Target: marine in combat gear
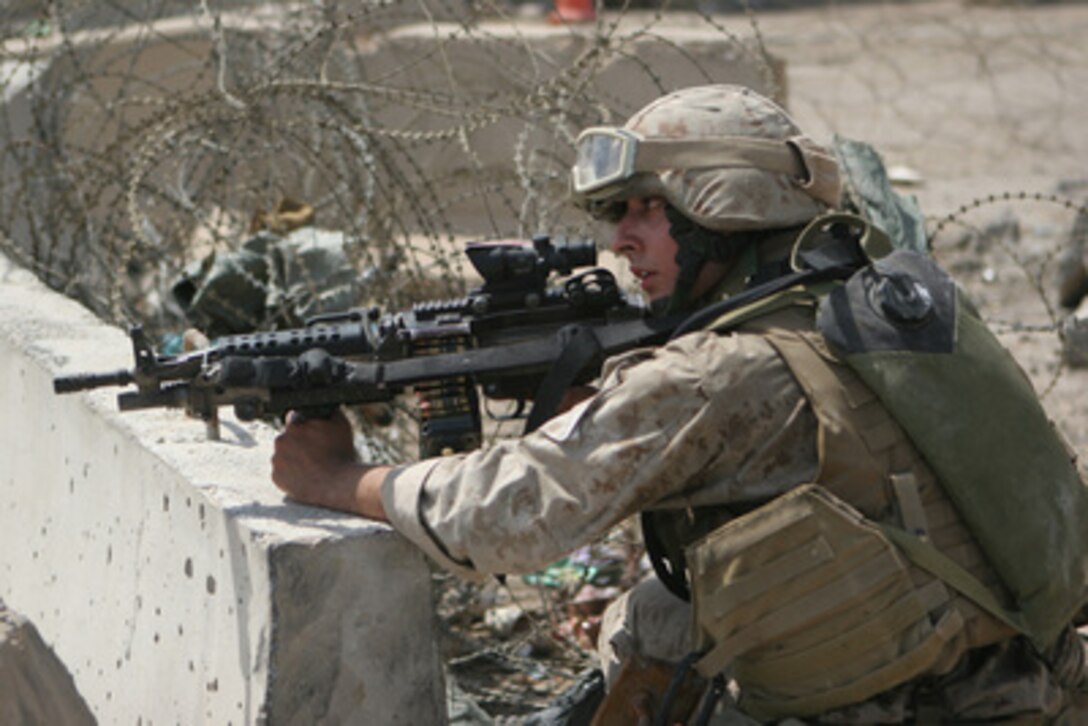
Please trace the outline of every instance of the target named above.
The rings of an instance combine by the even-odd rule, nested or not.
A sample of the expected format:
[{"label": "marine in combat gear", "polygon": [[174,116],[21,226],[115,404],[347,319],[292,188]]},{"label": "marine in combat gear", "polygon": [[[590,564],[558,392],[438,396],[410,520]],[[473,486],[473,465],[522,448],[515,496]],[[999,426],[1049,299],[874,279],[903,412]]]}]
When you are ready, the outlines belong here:
[{"label": "marine in combat gear", "polygon": [[[482,450],[395,467],[358,464],[344,419],[291,421],[275,442],[272,479],[291,498],[388,522],[441,565],[468,578],[538,570],[638,513],[657,573],[615,601],[606,612],[598,646],[608,692],[594,723],[628,723],[669,710],[671,723],[772,723],[789,717],[825,724],[1028,720],[1073,723],[1087,718],[1085,644],[1075,628],[1088,587],[1088,493],[1069,451],[1046,419],[1022,373],[990,335],[956,285],[923,253],[900,249],[867,220],[841,210],[840,168],[834,154],[808,137],[780,107],[747,88],[718,85],[679,90],[653,102],[619,127],[590,127],[579,138],[571,185],[577,203],[615,226],[610,248],[628,262],[645,295],[661,312],[692,312],[680,335],[658,348],[633,351],[607,361],[597,387],[532,433]],[[967,385],[976,367],[989,388]]]}]

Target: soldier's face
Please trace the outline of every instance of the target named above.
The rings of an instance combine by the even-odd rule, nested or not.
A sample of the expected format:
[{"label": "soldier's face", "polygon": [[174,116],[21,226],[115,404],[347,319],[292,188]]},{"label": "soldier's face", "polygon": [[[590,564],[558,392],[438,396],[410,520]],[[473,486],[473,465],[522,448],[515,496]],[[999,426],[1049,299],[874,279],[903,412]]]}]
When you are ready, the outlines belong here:
[{"label": "soldier's face", "polygon": [[626,201],[626,211],[616,226],[610,246],[611,250],[627,259],[631,271],[639,280],[642,291],[651,302],[672,294],[679,272],[679,267],[676,261],[678,246],[670,234],[670,226],[664,210],[664,199],[657,197],[634,197]]}]

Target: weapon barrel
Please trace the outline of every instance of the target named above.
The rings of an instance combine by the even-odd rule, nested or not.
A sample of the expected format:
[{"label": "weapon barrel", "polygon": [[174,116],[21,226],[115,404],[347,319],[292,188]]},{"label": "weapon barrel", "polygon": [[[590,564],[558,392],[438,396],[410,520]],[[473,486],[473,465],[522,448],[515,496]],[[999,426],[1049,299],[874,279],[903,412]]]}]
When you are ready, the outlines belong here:
[{"label": "weapon barrel", "polygon": [[58,394],[68,393],[108,386],[123,386],[134,382],[132,371],[122,369],[113,372],[101,373],[84,373],[58,377],[54,379],[54,391]]}]

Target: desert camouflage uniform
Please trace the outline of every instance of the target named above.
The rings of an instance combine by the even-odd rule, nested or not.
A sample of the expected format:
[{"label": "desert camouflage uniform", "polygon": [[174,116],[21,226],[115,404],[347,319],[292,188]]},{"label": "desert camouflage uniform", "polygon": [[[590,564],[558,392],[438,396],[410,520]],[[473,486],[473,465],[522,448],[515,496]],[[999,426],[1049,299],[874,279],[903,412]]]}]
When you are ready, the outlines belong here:
[{"label": "desert camouflage uniform", "polygon": [[814,476],[816,422],[789,370],[764,340],[754,336],[721,337],[709,331],[688,335],[662,348],[629,353],[609,361],[599,393],[525,437],[466,455],[434,459],[398,469],[388,478],[383,493],[385,507],[395,526],[441,563],[463,575],[526,572],[541,568],[648,506],[682,508],[739,501],[765,501]]},{"label": "desert camouflage uniform", "polygon": [[[611,360],[605,369],[600,393],[520,439],[501,442],[489,450],[430,460],[394,470],[383,487],[383,502],[394,526],[445,567],[466,576],[533,571],[597,537],[627,517],[649,507],[691,510],[704,506],[766,501],[815,477],[817,466],[817,420],[794,378],[774,349],[759,335],[696,332],[658,349],[637,351]],[[1084,647],[1072,638],[1052,670],[1019,639],[973,653],[937,685],[952,702],[943,706],[976,719],[1021,712],[1055,714],[1062,709],[1069,686],[1083,675]],[[642,584],[608,610],[602,634],[602,657],[607,675],[613,675],[619,661],[635,652],[674,662],[687,651],[690,611],[656,581]],[[843,722],[901,721],[912,699],[909,687],[833,715]]]}]

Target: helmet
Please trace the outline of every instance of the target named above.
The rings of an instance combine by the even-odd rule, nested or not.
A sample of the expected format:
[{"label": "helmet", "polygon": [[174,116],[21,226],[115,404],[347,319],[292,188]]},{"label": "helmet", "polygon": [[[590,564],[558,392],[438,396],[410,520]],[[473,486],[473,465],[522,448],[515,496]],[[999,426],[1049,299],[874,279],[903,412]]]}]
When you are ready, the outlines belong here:
[{"label": "helmet", "polygon": [[578,157],[571,176],[573,196],[597,217],[615,217],[618,203],[633,196],[662,196],[685,217],[705,228],[723,233],[783,228],[800,225],[839,203],[841,190],[838,164],[828,151],[804,135],[782,108],[748,88],[732,85],[711,85],[682,89],[657,99],[630,118],[623,127],[597,127],[586,129],[577,140]]}]

